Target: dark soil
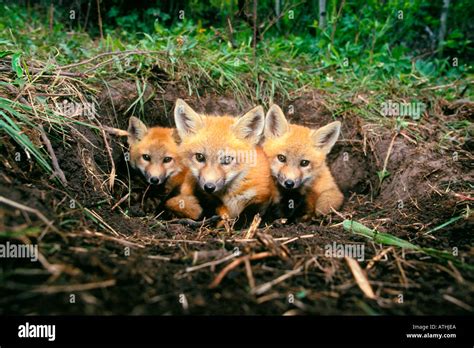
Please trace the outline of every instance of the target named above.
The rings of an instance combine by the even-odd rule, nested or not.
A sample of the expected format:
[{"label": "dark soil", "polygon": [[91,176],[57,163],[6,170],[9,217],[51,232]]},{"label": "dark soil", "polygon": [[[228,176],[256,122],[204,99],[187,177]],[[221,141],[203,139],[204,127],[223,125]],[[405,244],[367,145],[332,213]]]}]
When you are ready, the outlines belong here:
[{"label": "dark soil", "polygon": [[[0,195],[39,211],[52,221],[58,230],[47,229],[37,215],[4,205],[0,211],[0,229],[9,232],[2,242],[38,244],[43,258],[41,262],[5,258],[1,263],[0,310],[2,314],[360,314],[472,314],[474,303],[474,277],[473,220],[462,218],[430,234],[424,233],[464,213],[472,201],[473,164],[468,142],[439,147],[445,121],[473,116],[447,108],[446,114],[433,115],[422,121],[416,137],[406,129],[394,138],[386,169],[391,174],[380,183],[377,173],[381,171],[395,132],[390,127],[372,124],[353,114],[344,114],[342,135],[328,159],[332,171],[347,200],[340,213],[306,223],[301,222],[286,224],[279,220],[258,229],[255,239],[243,240],[248,230],[217,229],[208,224],[198,228],[187,227],[158,211],[162,198],[159,192],[147,190],[147,185],[128,168],[124,159],[125,140],[107,136],[117,173],[113,192],[108,189],[112,161],[106,151],[102,134],[85,128],[76,128],[85,137],[73,136],[65,142],[59,137],[50,136],[61,167],[68,181],[68,187],[62,188],[49,178],[30,160],[15,161],[15,152],[25,154],[6,137],[0,146],[5,155],[0,164]],[[134,83],[115,82],[109,84],[99,99],[101,120],[104,125],[125,128],[131,112],[125,112],[136,97]],[[460,263],[435,258],[419,252],[379,244],[344,230],[341,223],[343,218],[355,220],[418,245],[452,252]],[[324,105],[325,94],[314,91],[282,105],[285,111],[292,108],[291,121],[313,127],[321,126],[334,119]],[[171,112],[176,97],[186,93],[170,84],[146,92],[145,115],[149,125],[172,125]],[[325,247],[334,243],[365,245],[365,260],[360,262],[376,296],[374,300],[367,298],[359,287],[345,259],[325,256]],[[240,114],[252,105],[239,106],[232,98],[204,94],[203,98],[187,100],[201,112]],[[218,273],[233,260],[228,256],[237,251],[243,256],[269,251],[271,256],[250,262],[251,276],[243,262],[229,272],[216,288],[208,288]],[[250,287],[253,281],[257,288],[301,266],[301,271],[255,294]],[[220,260],[227,256],[228,260],[195,269],[189,267]]]}]

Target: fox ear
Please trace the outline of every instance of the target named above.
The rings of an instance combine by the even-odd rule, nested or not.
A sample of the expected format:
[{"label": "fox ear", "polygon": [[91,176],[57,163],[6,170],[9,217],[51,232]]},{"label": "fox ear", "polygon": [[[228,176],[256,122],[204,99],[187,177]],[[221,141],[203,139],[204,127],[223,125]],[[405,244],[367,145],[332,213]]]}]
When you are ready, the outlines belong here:
[{"label": "fox ear", "polygon": [[128,135],[128,144],[131,145],[136,143],[141,140],[145,136],[148,131],[148,130],[145,124],[140,120],[136,117],[132,116],[129,120]]},{"label": "fox ear", "polygon": [[264,133],[266,138],[272,138],[279,137],[286,133],[289,129],[288,123],[283,112],[279,106],[273,103],[268,111],[265,118],[265,131]]},{"label": "fox ear", "polygon": [[264,126],[264,111],[262,106],[257,106],[239,118],[233,126],[233,130],[238,138],[247,140],[256,145],[260,140],[263,134]]},{"label": "fox ear", "polygon": [[178,98],[176,101],[174,112],[174,117],[177,130],[179,135],[181,139],[194,133],[198,130],[203,126],[203,122],[202,117],[198,114],[182,99]]},{"label": "fox ear", "polygon": [[338,138],[340,133],[341,124],[338,120],[327,125],[311,132],[313,133],[311,134],[314,146],[322,151],[327,155],[331,150]]}]

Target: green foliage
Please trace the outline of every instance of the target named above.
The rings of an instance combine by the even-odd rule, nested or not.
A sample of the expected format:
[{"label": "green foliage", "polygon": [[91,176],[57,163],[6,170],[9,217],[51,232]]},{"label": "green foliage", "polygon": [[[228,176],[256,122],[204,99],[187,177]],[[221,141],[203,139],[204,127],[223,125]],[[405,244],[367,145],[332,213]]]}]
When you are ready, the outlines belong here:
[{"label": "green foliage", "polygon": [[[387,98],[394,94],[410,95],[416,98],[418,89],[434,84],[447,84],[453,81],[471,78],[474,52],[468,14],[473,11],[466,0],[452,3],[442,57],[438,55],[436,37],[441,9],[440,4],[431,5],[428,1],[410,1],[392,0],[384,3],[376,0],[354,1],[328,1],[328,25],[323,31],[318,26],[317,1],[282,2],[280,21],[275,21],[275,0],[258,1],[258,44],[254,53],[252,41],[251,1],[244,2],[244,8],[238,11],[238,2],[234,0],[192,1],[184,2],[172,1],[167,5],[157,2],[128,8],[122,1],[104,0],[102,6],[104,29],[104,40],[99,40],[96,20],[92,12],[87,26],[79,20],[73,23],[68,18],[69,9],[67,5],[55,5],[55,22],[50,32],[47,7],[37,11],[16,5],[2,5],[0,17],[0,55],[13,55],[12,64],[19,85],[24,69],[20,62],[32,58],[67,65],[107,51],[150,50],[156,54],[112,57],[110,63],[98,66],[94,71],[94,78],[102,78],[108,74],[132,77],[143,84],[157,66],[172,78],[187,84],[188,94],[201,94],[204,87],[220,92],[232,90],[238,99],[252,97],[258,102],[269,103],[277,94],[284,97],[305,85],[330,91],[353,90],[378,92],[377,99]],[[439,91],[455,98],[459,90],[452,89]],[[334,110],[345,108],[344,95]],[[233,34],[230,38],[227,19],[232,22]]]}]

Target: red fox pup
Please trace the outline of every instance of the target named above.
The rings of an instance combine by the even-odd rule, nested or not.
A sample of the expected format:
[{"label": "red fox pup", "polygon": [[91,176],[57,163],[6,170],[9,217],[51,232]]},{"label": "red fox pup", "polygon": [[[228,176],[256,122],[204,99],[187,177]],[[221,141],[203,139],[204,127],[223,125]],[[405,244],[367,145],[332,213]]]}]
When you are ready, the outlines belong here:
[{"label": "red fox pup", "polygon": [[275,189],[270,173],[269,163],[262,149],[257,145],[262,138],[264,127],[264,112],[261,106],[256,107],[239,118],[228,116],[210,116],[198,114],[187,104],[179,98],[176,102],[174,115],[178,133],[182,141],[180,145],[180,155],[189,171],[181,190],[181,197],[177,196],[166,205],[176,212],[180,211],[182,216],[198,219],[202,216],[204,210],[190,209],[178,206],[180,200],[185,196],[195,197],[203,208],[211,203],[212,216],[216,213],[221,217],[236,218],[245,210],[251,206],[255,212],[263,213],[272,200],[275,193]]},{"label": "red fox pup", "polygon": [[129,161],[133,169],[139,170],[148,183],[153,185],[157,185],[164,188],[164,192],[168,194],[182,184],[186,171],[178,154],[178,146],[174,134],[175,130],[170,128],[155,127],[147,128],[145,124],[137,118],[132,116],[129,120],[128,137],[128,143],[130,147],[130,152]]},{"label": "red fox pup", "polygon": [[289,124],[279,106],[273,104],[267,113],[265,121],[265,140],[263,148],[270,161],[271,174],[277,183],[279,194],[279,203],[290,212],[295,212],[294,199],[297,195],[304,204],[303,212],[307,217],[330,213],[332,208],[337,209],[343,204],[343,196],[335,182],[326,162],[326,158],[339,136],[341,124],[338,120],[316,130],[297,125]]}]

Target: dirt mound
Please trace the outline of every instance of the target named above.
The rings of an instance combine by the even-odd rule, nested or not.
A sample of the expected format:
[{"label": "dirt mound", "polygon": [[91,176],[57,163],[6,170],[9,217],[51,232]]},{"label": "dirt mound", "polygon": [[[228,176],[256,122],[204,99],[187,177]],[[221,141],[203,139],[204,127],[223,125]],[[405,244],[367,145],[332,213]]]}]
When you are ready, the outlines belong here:
[{"label": "dirt mound", "polygon": [[[347,199],[340,213],[308,223],[285,224],[282,220],[252,232],[248,230],[216,229],[208,224],[196,229],[184,226],[178,221],[165,219],[156,211],[157,197],[127,166],[124,157],[126,149],[124,140],[84,128],[76,127],[78,134],[65,142],[52,140],[60,164],[68,181],[68,186],[62,189],[55,187],[31,161],[15,162],[15,153],[21,151],[6,138],[1,146],[7,153],[0,165],[2,169],[0,195],[40,211],[60,229],[60,233],[35,227],[44,225],[39,216],[11,206],[2,212],[2,229],[16,233],[11,240],[38,243],[47,263],[24,263],[8,260],[3,265],[3,283],[0,301],[2,314],[339,314],[461,314],[472,312],[474,304],[473,269],[460,266],[460,262],[473,263],[473,222],[464,218],[472,198],[473,176],[470,154],[459,152],[455,161],[451,151],[440,151],[436,145],[442,129],[426,127],[418,137],[433,140],[413,142],[412,133],[373,125],[356,115],[342,114],[343,130],[341,138],[329,156],[330,168]],[[149,124],[171,125],[171,113],[176,97],[184,94],[170,83],[162,81],[140,92],[134,82],[110,82],[99,99],[101,121],[104,125],[125,128],[129,117],[141,107],[129,108],[140,97],[143,101],[142,109]],[[377,243],[344,230],[340,223],[345,217],[361,221],[367,226],[394,235],[421,246],[456,252],[454,259],[440,259],[420,252]],[[295,108],[289,116],[292,122],[317,127],[334,120],[325,106],[325,95],[315,90],[283,105],[285,111]],[[354,279],[350,265],[344,259],[327,255],[328,246],[365,246],[364,260],[360,263],[375,294],[375,299],[366,299]],[[240,114],[252,105],[238,105],[232,98],[204,95],[200,98],[187,98],[190,104],[201,112]],[[113,189],[109,188],[112,163],[117,173]],[[76,303],[70,304],[71,294],[76,295]],[[111,155],[104,151],[109,144]]]}]

